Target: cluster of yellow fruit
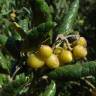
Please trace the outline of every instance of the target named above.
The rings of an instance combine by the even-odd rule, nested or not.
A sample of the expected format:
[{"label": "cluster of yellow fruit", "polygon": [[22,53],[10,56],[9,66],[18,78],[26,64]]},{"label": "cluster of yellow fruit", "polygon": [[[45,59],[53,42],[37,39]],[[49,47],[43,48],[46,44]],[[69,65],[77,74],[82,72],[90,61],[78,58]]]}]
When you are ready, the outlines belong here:
[{"label": "cluster of yellow fruit", "polygon": [[72,43],[73,48],[72,49],[71,51],[62,47],[58,47],[54,49],[53,50],[50,46],[46,45],[41,45],[37,54],[30,54],[27,59],[27,64],[31,67],[35,69],[37,69],[43,67],[45,65],[46,65],[50,68],[52,69],[55,68],[59,67],[61,64],[69,63],[73,61],[73,58],[77,59],[81,59],[85,57],[86,57],[87,53],[87,48],[86,50],[87,43],[84,37],[80,37],[80,38]]},{"label": "cluster of yellow fruit", "polygon": [[46,64],[49,68],[55,68],[59,67],[59,62],[58,58],[54,53],[53,55],[53,51],[51,47],[47,45],[41,45],[40,49],[39,47],[39,52],[36,54],[31,54],[29,55],[27,60],[27,64],[33,68],[37,69],[40,68]]}]

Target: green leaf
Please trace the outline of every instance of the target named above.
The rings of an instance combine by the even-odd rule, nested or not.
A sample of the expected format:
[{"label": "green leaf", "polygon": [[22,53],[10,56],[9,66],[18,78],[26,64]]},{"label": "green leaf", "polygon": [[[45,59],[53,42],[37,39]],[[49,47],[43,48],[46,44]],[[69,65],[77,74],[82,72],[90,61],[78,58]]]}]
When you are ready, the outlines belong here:
[{"label": "green leaf", "polygon": [[74,0],[69,9],[68,13],[65,13],[67,14],[63,17],[62,22],[58,28],[57,30],[58,34],[62,34],[67,35],[71,33],[73,28],[74,22],[76,20],[77,12],[78,14],[79,4],[79,0]]},{"label": "green leaf", "polygon": [[28,34],[28,29],[29,31],[28,24],[29,21],[26,17],[26,19],[20,20],[19,25],[20,23],[21,28]]},{"label": "green leaf", "polygon": [[0,92],[0,96],[18,96],[23,89],[24,87],[24,85],[27,81],[26,75],[25,77],[24,74],[21,74],[20,78],[17,79],[12,81],[13,82],[9,82],[7,85],[3,86]]},{"label": "green leaf", "polygon": [[4,85],[8,83],[8,76],[4,74],[0,74],[0,86],[1,88],[3,84]]},{"label": "green leaf", "polygon": [[95,75],[96,73],[96,61],[88,61],[90,62],[86,62],[82,64],[78,63],[73,65],[68,65],[61,67],[60,67],[56,69],[51,72],[48,73],[48,76],[51,78],[55,79],[64,78],[68,78],[72,80],[73,79],[80,79],[82,77],[91,75]]},{"label": "green leaf", "polygon": [[54,20],[58,22],[61,20],[62,22],[62,18],[64,15],[64,13],[65,15],[68,10],[68,7],[67,0],[53,0],[53,3],[55,7],[54,8],[55,12],[54,10],[54,16],[56,17],[52,17],[56,19]]},{"label": "green leaf", "polygon": [[11,65],[11,61],[10,61],[9,57],[4,56],[4,55],[0,50],[0,67],[2,67],[2,68],[7,70],[8,72],[9,70]]},{"label": "green leaf", "polygon": [[4,35],[0,34],[0,45],[3,46],[6,44],[8,37]]},{"label": "green leaf", "polygon": [[46,18],[44,18],[48,21],[53,19],[52,18],[49,6],[48,5],[45,0],[35,0],[35,5],[36,3],[35,7],[36,5],[39,11],[40,10],[42,13]]},{"label": "green leaf", "polygon": [[36,38],[43,37],[41,38],[45,37],[46,37],[46,36],[51,29],[55,26],[55,23],[51,21],[46,21],[48,22],[42,23],[36,27],[34,27],[30,33],[29,32],[28,37],[32,39],[34,38],[38,39]]},{"label": "green leaf", "polygon": [[55,96],[56,90],[56,85],[54,81],[50,81],[52,82],[48,85],[50,86],[47,86],[46,90],[45,88],[45,92],[40,94],[40,96]]},{"label": "green leaf", "polygon": [[0,2],[1,10],[1,14],[4,15],[8,15],[11,10],[11,5],[12,7],[15,3],[15,0],[1,0]]}]

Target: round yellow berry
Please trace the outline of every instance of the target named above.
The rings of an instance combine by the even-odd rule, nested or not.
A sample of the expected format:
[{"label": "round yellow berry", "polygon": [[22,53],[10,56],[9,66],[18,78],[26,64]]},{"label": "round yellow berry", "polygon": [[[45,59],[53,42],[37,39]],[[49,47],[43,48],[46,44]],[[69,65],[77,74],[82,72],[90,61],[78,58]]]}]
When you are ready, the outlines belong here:
[{"label": "round yellow berry", "polygon": [[50,68],[52,69],[55,68],[59,67],[59,62],[58,57],[54,54],[53,54],[47,59],[46,60],[46,65]]},{"label": "round yellow berry", "polygon": [[72,62],[73,58],[71,51],[67,50],[63,50],[60,55],[59,58],[62,63],[68,63]]},{"label": "round yellow berry", "polygon": [[53,51],[51,47],[47,45],[41,45],[40,49],[39,50],[39,51],[42,57],[43,56],[45,58],[47,58],[51,56]]},{"label": "round yellow berry", "polygon": [[85,38],[84,37],[80,37],[77,41],[77,45],[87,46],[87,42]]},{"label": "round yellow berry", "polygon": [[87,42],[85,38],[84,37],[80,37],[79,39],[73,42],[73,46],[80,45],[84,46],[85,48],[87,46]]},{"label": "round yellow berry", "polygon": [[87,49],[84,47],[80,45],[78,45],[74,47],[73,50],[73,55],[76,59],[80,59],[86,57],[87,55]]},{"label": "round yellow berry", "polygon": [[39,58],[39,57],[34,54],[30,54],[27,59],[27,64],[31,67],[36,69],[40,68],[44,65],[44,61]]}]

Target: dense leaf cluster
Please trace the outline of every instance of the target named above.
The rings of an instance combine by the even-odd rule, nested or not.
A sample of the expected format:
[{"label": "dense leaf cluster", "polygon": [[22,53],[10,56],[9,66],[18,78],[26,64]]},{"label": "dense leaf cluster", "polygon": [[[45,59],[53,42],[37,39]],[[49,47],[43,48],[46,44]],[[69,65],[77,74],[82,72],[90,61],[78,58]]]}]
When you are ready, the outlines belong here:
[{"label": "dense leaf cluster", "polygon": [[[95,96],[96,92],[96,87],[95,89],[96,83],[96,75],[95,77],[96,71],[96,37],[96,1],[94,0],[81,0],[0,0],[0,96]],[[46,44],[52,46],[56,43],[56,38],[61,34],[64,36],[75,35],[80,34],[80,35],[85,37],[88,43],[88,54],[87,59],[83,60],[77,60],[67,65],[62,66],[54,70],[53,69],[49,69],[45,67],[37,70],[35,70],[27,66],[26,60],[28,54],[36,52],[36,51],[41,44]]]}]

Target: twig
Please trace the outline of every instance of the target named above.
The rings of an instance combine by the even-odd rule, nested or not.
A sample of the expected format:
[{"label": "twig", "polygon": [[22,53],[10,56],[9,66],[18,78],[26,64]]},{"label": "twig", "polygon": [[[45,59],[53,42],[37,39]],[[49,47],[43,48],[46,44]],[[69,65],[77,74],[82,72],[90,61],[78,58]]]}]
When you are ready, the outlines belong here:
[{"label": "twig", "polygon": [[84,78],[80,78],[84,81],[85,81],[85,83],[91,87],[93,89],[95,89],[96,87],[90,82],[83,77]]},{"label": "twig", "polygon": [[14,79],[17,73],[20,69],[22,67],[17,67],[15,71],[12,76],[12,81]]}]

